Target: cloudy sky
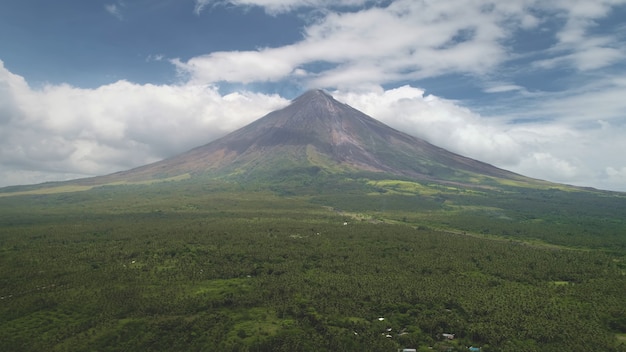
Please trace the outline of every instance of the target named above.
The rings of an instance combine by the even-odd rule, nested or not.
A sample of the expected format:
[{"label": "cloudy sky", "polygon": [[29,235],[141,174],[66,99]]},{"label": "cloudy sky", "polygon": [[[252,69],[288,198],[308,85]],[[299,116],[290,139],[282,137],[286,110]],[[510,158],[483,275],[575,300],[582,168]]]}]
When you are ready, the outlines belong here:
[{"label": "cloudy sky", "polygon": [[211,141],[284,105],[309,88],[323,88],[339,99],[393,127],[450,150],[519,173],[556,182],[626,191],[626,19],[626,0],[491,0],[3,0],[0,6],[0,187],[105,174],[157,161]]}]

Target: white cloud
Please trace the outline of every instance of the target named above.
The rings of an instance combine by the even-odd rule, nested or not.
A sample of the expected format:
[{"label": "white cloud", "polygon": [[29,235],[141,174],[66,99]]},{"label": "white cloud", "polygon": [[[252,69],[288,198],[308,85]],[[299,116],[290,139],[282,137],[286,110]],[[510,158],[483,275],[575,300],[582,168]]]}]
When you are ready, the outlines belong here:
[{"label": "white cloud", "polygon": [[565,24],[557,32],[555,36],[558,42],[550,51],[552,58],[540,60],[534,64],[539,67],[551,68],[561,65],[568,65],[582,71],[593,70],[610,66],[625,59],[626,53],[621,45],[616,33],[602,35],[592,34],[592,30],[598,25],[597,21],[608,15],[613,7],[626,4],[626,0],[600,0],[596,1],[574,0],[560,0],[552,2],[545,2],[539,7],[551,11],[555,11],[565,20]]},{"label": "white cloud", "polygon": [[148,55],[145,60],[147,62],[159,62],[164,60],[165,58],[166,57],[162,54],[150,54],[152,55]]},{"label": "white cloud", "polygon": [[[626,188],[621,178],[626,162],[616,150],[626,150],[624,114],[626,110],[626,82],[618,76],[600,75],[599,71],[624,61],[626,53],[618,34],[594,31],[599,21],[623,1],[558,0],[549,2],[534,0],[503,1],[481,0],[454,1],[296,0],[196,0],[196,14],[212,6],[261,6],[269,15],[299,10],[315,11],[302,31],[302,40],[280,47],[268,47],[255,50],[214,52],[184,60],[170,60],[186,79],[182,85],[141,85],[120,81],[94,89],[81,89],[66,85],[52,85],[33,90],[23,79],[0,66],[0,179],[16,179],[15,165],[31,180],[53,171],[61,175],[83,175],[100,174],[143,164],[207,142],[287,102],[279,97],[247,92],[223,96],[217,90],[218,83],[290,82],[303,87],[336,89],[336,97],[397,128],[451,150],[535,177],[613,189]],[[571,76],[571,88],[558,92],[531,92],[514,80],[500,75],[509,60],[521,60],[510,45],[521,31],[543,31],[555,42],[550,48],[524,56],[530,69],[566,68],[602,83],[581,83]],[[472,77],[487,94],[507,92],[520,102],[498,116],[479,116],[455,101],[442,99],[410,86],[384,90],[381,86],[454,74]],[[120,14],[119,3],[104,7],[113,15]],[[521,124],[509,122],[519,118],[537,122]],[[163,56],[153,55],[146,60],[164,60]]]},{"label": "white cloud", "polygon": [[621,168],[607,167],[606,169],[606,173],[611,183],[620,184],[626,184],[626,166],[622,166]]},{"label": "white cloud", "polygon": [[626,51],[618,45],[619,41],[612,37],[608,36],[585,37],[581,34],[576,34],[577,39],[573,40],[567,39],[567,42],[562,42],[549,51],[556,53],[554,57],[538,60],[532,65],[546,69],[551,69],[560,66],[569,66],[581,71],[585,71],[601,69],[623,61],[626,57]]},{"label": "white cloud", "polygon": [[107,12],[118,19],[118,20],[122,20],[123,18],[120,7],[122,6],[114,3],[112,4],[106,4],[104,7]]},{"label": "white cloud", "polygon": [[583,51],[578,52],[571,56],[571,58],[579,69],[584,71],[589,70],[594,70],[612,65],[613,64],[622,61],[626,56],[623,50],[609,47],[597,46],[591,46],[593,47],[587,48]]},{"label": "white cloud", "polygon": [[507,126],[499,124],[492,120],[485,119],[452,101],[443,99],[430,95],[424,97],[424,91],[410,86],[405,86],[395,89],[366,93],[349,93],[335,92],[337,98],[395,128],[457,153],[500,165],[513,165],[520,161],[520,156],[522,152],[522,145],[513,138]]},{"label": "white cloud", "polygon": [[578,175],[579,171],[576,167],[566,160],[563,160],[548,153],[544,152],[533,152],[523,160],[518,167],[520,170],[525,170],[526,174],[531,174],[535,173],[539,170],[543,177],[543,178],[564,181],[570,180]]},{"label": "white cloud", "polygon": [[[206,143],[250,122],[270,111],[285,106],[289,102],[277,96],[246,92],[221,95],[215,86],[197,85],[141,85],[121,81],[94,89],[81,89],[67,85],[52,85],[33,90],[22,77],[13,74],[0,65],[0,185],[37,182],[103,174],[138,166],[167,157]],[[579,130],[563,121],[541,122],[520,125],[507,123],[505,119],[487,118],[474,113],[456,102],[425,94],[423,90],[409,86],[385,90],[379,86],[371,86],[365,91],[352,89],[332,92],[335,97],[395,128],[424,139],[452,151],[533,177],[561,182],[612,189],[625,189],[621,176],[626,160],[614,150],[626,150],[625,126],[615,119],[598,120],[594,129]],[[612,98],[606,97],[605,103],[620,96],[618,91]]]},{"label": "white cloud", "polygon": [[196,0],[195,2],[194,13],[198,15],[202,12],[205,7],[214,3],[214,1],[208,0]]},{"label": "white cloud", "polygon": [[506,84],[493,84],[487,88],[486,87],[483,91],[487,93],[499,93],[515,91],[523,91],[524,89],[523,87],[518,85],[512,84],[508,84],[504,83]]},{"label": "white cloud", "polygon": [[264,8],[267,13],[274,14],[279,14],[292,11],[304,7],[310,8],[331,7],[357,7],[369,3],[375,3],[382,2],[379,0],[195,0],[196,4],[194,9],[194,13],[199,14],[208,6],[222,6],[228,4],[238,6],[256,6]]},{"label": "white cloud", "polygon": [[22,77],[10,73],[0,62],[0,114],[3,118],[0,123],[0,175],[4,186],[22,172],[26,175],[25,180],[37,178],[41,173],[57,174],[58,178],[104,174],[137,166],[158,160],[206,143],[250,122],[268,112],[287,104],[286,100],[277,96],[243,92],[221,96],[215,87],[194,85],[141,85],[120,81],[94,89],[81,89],[67,85],[49,85],[37,90],[31,88]]},{"label": "white cloud", "polygon": [[[482,75],[506,59],[507,54],[500,41],[510,34],[501,24],[504,20],[513,18],[520,22],[529,15],[507,6],[491,11],[485,11],[482,2],[475,2],[468,6],[458,6],[448,1],[428,2],[417,2],[410,0],[397,0],[385,7],[371,7],[352,12],[339,13],[330,11],[304,29],[303,38],[300,42],[276,48],[263,48],[253,51],[217,52],[193,58],[185,62],[178,60],[173,61],[182,73],[186,73],[193,81],[202,83],[229,82],[278,81],[290,77],[303,77],[303,73],[307,72],[305,85],[335,87],[343,85],[382,83],[428,77],[451,72],[459,72]],[[314,66],[321,61],[331,67],[317,72]],[[271,6],[270,2],[264,3],[256,1],[258,6]],[[309,3],[314,2],[292,2],[291,5]],[[201,2],[205,7],[210,2]]]},{"label": "white cloud", "polygon": [[[380,88],[366,92],[333,92],[337,98],[395,128],[457,153],[496,165],[530,177],[571,184],[626,191],[626,183],[622,182],[617,173],[608,174],[609,170],[622,170],[612,165],[626,165],[626,158],[617,150],[626,150],[626,141],[623,137],[626,133],[626,123],[618,124],[619,120],[596,121],[594,129],[577,119],[561,119],[522,124],[514,123],[505,116],[488,118],[474,113],[455,102],[424,94],[423,90],[408,86],[386,90]],[[616,92],[614,96],[606,97],[603,103],[587,101],[580,97],[580,104],[571,108],[583,110],[587,102],[586,110],[602,109],[601,104],[609,105],[617,103],[626,92]],[[572,112],[569,107],[559,111],[555,109],[551,112],[554,117],[563,117]],[[558,106],[560,100],[556,99],[550,103]],[[613,105],[610,109],[620,109]]]},{"label": "white cloud", "polygon": [[[509,40],[519,32],[534,29],[547,23],[558,27],[545,35],[556,37],[557,44],[535,57],[531,67],[546,69],[570,66],[582,71],[597,70],[624,61],[626,52],[614,33],[592,34],[596,21],[607,15],[613,7],[626,3],[626,0],[602,0],[591,2],[583,0],[562,0],[548,3],[536,0],[522,0],[511,2],[496,2],[488,0],[467,0],[462,5],[452,0],[430,1],[396,0],[392,2],[357,0],[334,1],[324,0],[196,0],[196,12],[201,11],[203,7],[229,4],[236,6],[259,6],[271,13],[289,12],[304,8],[316,9],[316,17],[304,28],[302,40],[286,46],[248,51],[216,52],[196,57],[185,62],[173,60],[179,70],[197,83],[234,82],[274,82],[294,78],[309,87],[349,88],[358,85],[369,86],[459,73],[479,77],[488,77],[505,63],[518,57],[512,54]],[[341,12],[347,6],[351,6],[354,10]]]},{"label": "white cloud", "polygon": [[217,52],[206,55],[193,58],[184,63],[177,59],[171,61],[173,64],[184,73],[190,74],[190,81],[200,84],[204,84],[218,82],[235,82],[248,83],[256,81],[275,81],[284,77],[291,73],[294,66],[281,56],[285,50],[277,49],[259,51]]},{"label": "white cloud", "polygon": [[597,83],[584,85],[563,93],[556,93],[549,95],[545,95],[541,100],[536,102],[536,107],[528,113],[542,114],[545,116],[551,116],[565,120],[574,125],[589,123],[593,124],[600,119],[608,121],[618,120],[623,122],[626,109],[626,101],[623,96],[626,96],[626,79],[619,77],[612,77],[609,75],[600,78]]}]

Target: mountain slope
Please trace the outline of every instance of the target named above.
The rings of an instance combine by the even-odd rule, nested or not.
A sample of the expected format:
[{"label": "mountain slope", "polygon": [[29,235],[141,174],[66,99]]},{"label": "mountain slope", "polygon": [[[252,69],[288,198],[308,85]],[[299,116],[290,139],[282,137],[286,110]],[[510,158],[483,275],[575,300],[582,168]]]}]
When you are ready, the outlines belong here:
[{"label": "mountain slope", "polygon": [[312,90],[293,100],[289,106],[270,113],[246,126],[210,143],[174,157],[152,164],[106,176],[82,180],[80,184],[99,184],[124,181],[131,182],[168,178],[186,174],[214,177],[231,177],[245,174],[247,178],[279,173],[283,170],[291,170],[295,168],[313,168],[331,173],[360,171],[377,172],[413,179],[470,184],[489,178],[505,179],[531,183],[538,182],[488,164],[452,153],[420,139],[398,131],[335,99],[321,90]]}]

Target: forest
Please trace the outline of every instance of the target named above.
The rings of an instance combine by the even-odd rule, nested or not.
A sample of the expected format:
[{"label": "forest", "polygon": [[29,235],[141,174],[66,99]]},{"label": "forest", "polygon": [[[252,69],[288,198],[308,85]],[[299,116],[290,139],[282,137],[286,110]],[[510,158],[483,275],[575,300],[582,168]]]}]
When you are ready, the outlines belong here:
[{"label": "forest", "polygon": [[277,188],[248,184],[186,180],[156,184],[103,186],[78,192],[40,194],[36,192],[0,193],[0,339],[3,351],[396,351],[404,347],[423,351],[523,351],[626,351],[626,195],[577,189],[468,189],[402,180],[362,178],[358,182],[338,179],[323,186],[305,178],[290,188],[289,183]]}]

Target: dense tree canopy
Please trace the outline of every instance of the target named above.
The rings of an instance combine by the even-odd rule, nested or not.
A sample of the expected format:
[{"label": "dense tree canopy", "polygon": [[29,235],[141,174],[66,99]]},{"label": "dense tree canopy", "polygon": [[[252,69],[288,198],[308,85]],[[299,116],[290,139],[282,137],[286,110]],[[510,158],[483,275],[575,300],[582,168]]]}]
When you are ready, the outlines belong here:
[{"label": "dense tree canopy", "polygon": [[[613,208],[603,212],[600,199],[587,198],[594,210],[589,212],[567,205],[558,191],[544,191],[519,198],[517,207],[506,206],[504,194],[457,193],[458,189],[400,192],[397,185],[368,184],[372,193],[328,193],[299,197],[231,185],[192,185],[182,182],[159,186],[118,186],[77,193],[0,197],[0,341],[6,351],[211,351],[394,351],[402,347],[466,351],[470,345],[487,351],[626,351],[626,278],[624,226]],[[557,208],[541,201],[545,196],[556,200]],[[452,340],[443,337],[443,333],[455,334]]]}]

